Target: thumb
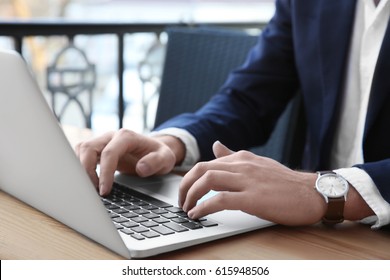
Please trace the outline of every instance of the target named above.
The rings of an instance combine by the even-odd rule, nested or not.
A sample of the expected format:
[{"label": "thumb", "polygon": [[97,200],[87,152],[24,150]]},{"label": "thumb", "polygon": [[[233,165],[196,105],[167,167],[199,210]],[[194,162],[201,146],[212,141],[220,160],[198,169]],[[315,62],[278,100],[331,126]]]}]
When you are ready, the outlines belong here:
[{"label": "thumb", "polygon": [[155,172],[150,165],[147,160],[142,160],[144,161],[138,161],[135,168],[137,175],[141,177],[145,177],[153,175]]},{"label": "thumb", "polygon": [[175,165],[175,158],[173,154],[162,151],[155,151],[146,155],[137,162],[136,167],[136,173],[141,177],[145,177],[153,175],[157,175],[166,174],[172,171]]},{"label": "thumb", "polygon": [[235,152],[229,149],[219,141],[215,141],[212,148],[213,150],[213,152],[216,158],[218,158],[230,155],[234,153]]}]

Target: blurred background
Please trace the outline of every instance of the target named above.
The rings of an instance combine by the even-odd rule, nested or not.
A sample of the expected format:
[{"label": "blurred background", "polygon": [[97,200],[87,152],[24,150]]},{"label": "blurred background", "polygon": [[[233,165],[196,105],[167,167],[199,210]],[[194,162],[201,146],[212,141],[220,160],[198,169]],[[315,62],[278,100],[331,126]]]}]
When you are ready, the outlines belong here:
[{"label": "blurred background", "polygon": [[[33,36],[23,37],[23,46],[21,50],[48,102],[59,115],[63,124],[82,127],[89,126],[98,134],[108,130],[114,130],[119,127],[118,114],[118,38],[114,34],[96,35],[80,35],[70,38],[63,36]],[[162,23],[167,25],[181,23],[190,24],[214,24],[229,23],[239,28],[245,23],[249,23],[255,28],[254,32],[259,32],[259,28],[268,22],[274,11],[274,0],[141,0],[0,0],[0,49],[15,49],[15,43],[12,37],[4,36],[5,28],[1,23],[45,21],[128,23],[126,24]],[[125,107],[122,126],[139,132],[147,132],[152,128],[158,97],[158,92],[164,60],[165,46],[167,39],[165,34],[156,30],[156,32],[132,32],[124,36],[123,96]],[[62,78],[61,69],[77,69],[83,70],[82,77],[79,70],[73,71]],[[67,95],[77,96],[76,100],[70,101]],[[62,93],[64,83],[68,94]],[[84,82],[84,87],[79,87]],[[89,121],[85,121],[86,115]]]}]

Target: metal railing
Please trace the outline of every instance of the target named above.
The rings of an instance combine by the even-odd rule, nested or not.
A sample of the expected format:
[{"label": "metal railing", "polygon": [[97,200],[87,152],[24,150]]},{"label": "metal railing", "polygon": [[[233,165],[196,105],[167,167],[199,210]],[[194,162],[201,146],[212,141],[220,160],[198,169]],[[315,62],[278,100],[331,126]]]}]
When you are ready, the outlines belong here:
[{"label": "metal railing", "polygon": [[[256,22],[210,23],[195,24],[177,23],[144,23],[108,22],[80,22],[61,20],[28,20],[24,21],[14,20],[10,21],[0,21],[0,36],[12,37],[14,44],[14,49],[23,55],[23,49],[24,39],[31,36],[64,36],[68,38],[68,44],[65,48],[74,48],[84,57],[86,66],[82,71],[79,69],[69,69],[66,71],[56,68],[56,62],[47,67],[48,84],[48,88],[52,94],[52,104],[54,112],[54,104],[55,93],[59,91],[65,92],[68,97],[66,104],[76,100],[84,116],[87,128],[91,126],[92,99],[94,82],[96,75],[94,65],[88,61],[85,51],[78,48],[73,44],[75,36],[80,35],[96,35],[111,34],[117,36],[117,65],[118,87],[118,118],[119,128],[123,127],[123,119],[125,110],[124,93],[124,73],[125,69],[124,54],[125,49],[124,42],[124,36],[128,34],[143,33],[153,33],[159,35],[169,27],[178,26],[187,27],[211,26],[242,29],[260,29],[264,27],[265,23]],[[86,111],[78,100],[78,94],[81,90],[74,92],[75,85],[71,86],[54,86],[50,84],[50,75],[57,75],[60,80],[65,73],[72,73],[72,71],[81,74],[84,85],[77,85],[80,87],[89,91],[89,104],[91,107]],[[62,108],[59,112],[55,112],[59,120],[66,108]],[[64,48],[58,51],[57,59],[64,52]]]}]

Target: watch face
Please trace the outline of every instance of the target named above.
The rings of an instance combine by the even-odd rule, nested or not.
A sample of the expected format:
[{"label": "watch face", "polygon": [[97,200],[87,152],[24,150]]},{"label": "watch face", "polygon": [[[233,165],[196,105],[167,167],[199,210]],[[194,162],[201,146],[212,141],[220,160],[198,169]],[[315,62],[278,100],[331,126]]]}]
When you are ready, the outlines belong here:
[{"label": "watch face", "polygon": [[317,179],[316,186],[317,190],[327,196],[332,198],[341,197],[345,195],[348,190],[348,184],[346,180],[340,176],[336,174],[326,174],[321,176]]}]

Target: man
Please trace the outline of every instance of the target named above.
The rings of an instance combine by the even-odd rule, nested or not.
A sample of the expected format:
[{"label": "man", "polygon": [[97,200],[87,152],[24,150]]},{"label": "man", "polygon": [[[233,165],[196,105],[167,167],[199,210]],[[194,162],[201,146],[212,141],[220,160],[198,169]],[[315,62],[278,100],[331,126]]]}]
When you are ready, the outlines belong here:
[{"label": "man", "polygon": [[[225,209],[238,209],[277,223],[292,225],[312,224],[321,220],[332,224],[347,219],[374,223],[374,229],[390,223],[390,134],[386,131],[390,126],[390,80],[387,76],[390,71],[390,32],[387,28],[390,12],[390,0],[381,0],[379,4],[372,0],[317,0],[313,1],[295,0],[276,0],[276,12],[242,67],[232,72],[216,96],[196,113],[182,115],[168,121],[158,128],[156,133],[146,136],[125,130],[109,133],[77,146],[78,155],[102,196],[110,192],[115,170],[146,176],[169,173],[176,166],[185,166],[201,161],[184,176],[179,193],[179,203],[192,219]],[[302,92],[307,122],[307,134],[303,166],[308,172],[294,171],[272,160],[244,151],[234,152],[229,149],[240,150],[265,142],[282,110],[297,90]],[[218,191],[217,195],[196,206],[197,200],[212,189]],[[100,162],[101,173],[99,179],[95,171],[96,166]],[[315,171],[322,171],[319,176]]]}]

